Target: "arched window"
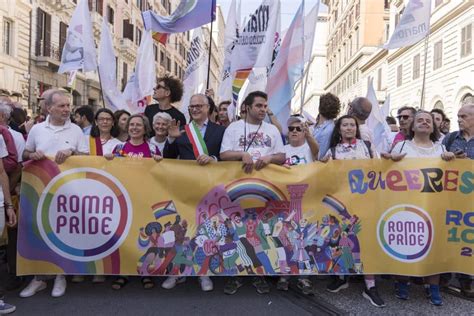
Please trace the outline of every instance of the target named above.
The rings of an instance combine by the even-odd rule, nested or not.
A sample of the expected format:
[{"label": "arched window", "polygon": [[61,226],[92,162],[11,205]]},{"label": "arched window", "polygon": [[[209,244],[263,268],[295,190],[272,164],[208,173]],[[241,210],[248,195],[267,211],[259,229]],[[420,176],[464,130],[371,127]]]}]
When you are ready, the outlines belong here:
[{"label": "arched window", "polygon": [[444,108],[444,106],[442,102],[441,101],[437,101],[434,106],[433,108],[435,109],[439,109],[443,110]]},{"label": "arched window", "polygon": [[461,99],[461,105],[462,105],[467,102],[469,101],[474,102],[474,96],[470,93],[468,93],[464,95]]}]

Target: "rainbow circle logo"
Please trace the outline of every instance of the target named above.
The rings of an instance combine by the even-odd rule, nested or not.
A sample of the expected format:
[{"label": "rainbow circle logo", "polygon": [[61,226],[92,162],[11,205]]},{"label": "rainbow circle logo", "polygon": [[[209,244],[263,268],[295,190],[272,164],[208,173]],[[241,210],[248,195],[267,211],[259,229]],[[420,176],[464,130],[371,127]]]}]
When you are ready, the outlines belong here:
[{"label": "rainbow circle logo", "polygon": [[109,255],[119,248],[128,235],[132,220],[132,205],[128,193],[120,182],[115,177],[104,171],[92,168],[77,168],[60,173],[51,180],[42,193],[38,204],[37,219],[39,231],[44,241],[54,252],[63,257],[74,261],[87,262],[99,260]]},{"label": "rainbow circle logo", "polygon": [[432,220],[427,212],[417,206],[411,205],[396,205],[385,211],[378,222],[377,229],[377,236],[379,244],[386,254],[399,261],[408,263],[421,261],[430,251],[433,240],[434,233]]}]

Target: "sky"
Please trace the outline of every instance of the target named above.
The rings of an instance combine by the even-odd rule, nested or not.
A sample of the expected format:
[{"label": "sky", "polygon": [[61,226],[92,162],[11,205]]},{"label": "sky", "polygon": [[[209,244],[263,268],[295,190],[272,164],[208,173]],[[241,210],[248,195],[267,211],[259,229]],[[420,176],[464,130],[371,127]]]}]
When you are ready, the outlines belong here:
[{"label": "sky", "polygon": [[[301,3],[301,0],[281,0],[281,12],[282,16],[281,25],[281,29],[284,30],[288,28],[291,23],[292,19],[298,8]],[[263,0],[241,0],[241,13],[242,17],[247,16],[255,11],[262,1]],[[232,0],[217,0],[217,4],[221,6],[222,12],[225,20],[227,17]],[[318,0],[305,0],[305,11],[308,12],[315,4]],[[320,9],[324,6],[323,4]]]}]

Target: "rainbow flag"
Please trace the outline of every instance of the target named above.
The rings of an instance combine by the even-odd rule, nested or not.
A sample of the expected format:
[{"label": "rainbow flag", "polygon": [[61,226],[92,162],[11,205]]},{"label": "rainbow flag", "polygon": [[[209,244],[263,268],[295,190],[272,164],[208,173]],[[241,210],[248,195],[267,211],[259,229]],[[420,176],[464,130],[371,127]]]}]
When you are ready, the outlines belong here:
[{"label": "rainbow flag", "polygon": [[348,212],[346,206],[340,201],[334,197],[330,195],[326,195],[321,202],[342,216],[348,219],[352,218],[351,217],[351,216]]},{"label": "rainbow flag", "polygon": [[177,214],[177,210],[172,200],[167,200],[169,201],[163,201],[155,204],[151,207],[155,217],[155,219],[158,219],[164,216],[175,214]]},{"label": "rainbow flag", "polygon": [[235,77],[232,83],[232,90],[233,102],[235,106],[237,109],[239,108],[238,101],[239,94],[245,82],[249,76],[252,70],[253,69],[245,69],[241,70],[238,70],[235,75]]},{"label": "rainbow flag", "polygon": [[153,31],[152,34],[152,38],[156,41],[164,45],[166,45],[166,44],[168,38],[168,34],[166,33],[162,33]]}]

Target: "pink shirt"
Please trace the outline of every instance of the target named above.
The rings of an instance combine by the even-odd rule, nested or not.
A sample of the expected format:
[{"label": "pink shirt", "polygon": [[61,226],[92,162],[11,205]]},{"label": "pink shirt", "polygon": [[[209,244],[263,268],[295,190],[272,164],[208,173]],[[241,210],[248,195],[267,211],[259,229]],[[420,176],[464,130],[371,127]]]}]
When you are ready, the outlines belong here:
[{"label": "pink shirt", "polygon": [[159,155],[160,153],[158,149],[153,145],[147,142],[145,142],[139,145],[133,145],[128,141],[123,144],[116,146],[113,152],[116,156],[122,157],[145,158],[152,158],[153,155]]}]

